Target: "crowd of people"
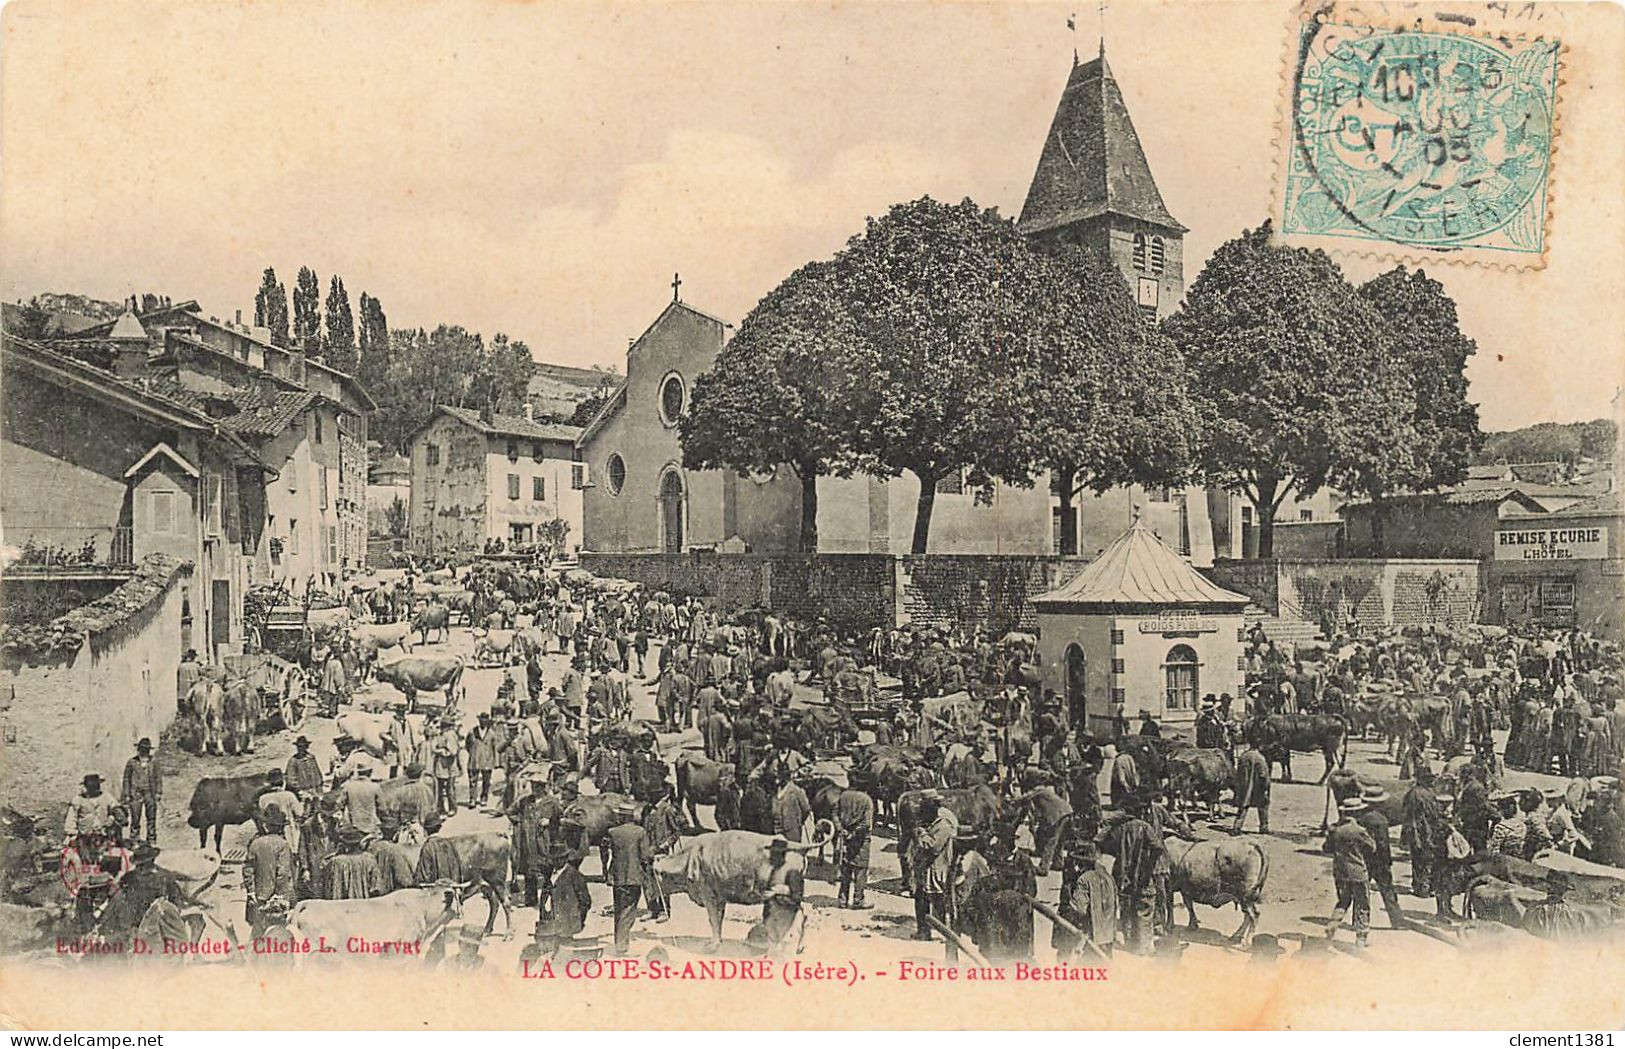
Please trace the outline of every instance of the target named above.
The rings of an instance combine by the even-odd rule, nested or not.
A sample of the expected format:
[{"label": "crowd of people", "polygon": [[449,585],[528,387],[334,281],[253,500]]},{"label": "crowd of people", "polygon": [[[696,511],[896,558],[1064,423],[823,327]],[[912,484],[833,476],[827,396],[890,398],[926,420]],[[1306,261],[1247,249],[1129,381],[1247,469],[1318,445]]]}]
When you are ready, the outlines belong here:
[{"label": "crowd of people", "polygon": [[[581,862],[597,844],[612,892],[616,949],[625,951],[637,917],[669,918],[671,898],[654,865],[697,828],[682,808],[675,762],[707,771],[715,824],[773,837],[773,893],[759,929],[770,940],[783,935],[802,906],[801,866],[786,851],[829,823],[839,907],[867,909],[876,827],[892,820],[919,936],[996,957],[1031,957],[1033,912],[1050,914],[1060,954],[1178,951],[1171,838],[1195,839],[1170,762],[1187,750],[1225,755],[1233,811],[1207,814],[1237,836],[1251,812],[1270,836],[1274,715],[1326,714],[1394,741],[1411,895],[1435,901],[1436,921],[1451,921],[1476,861],[1497,854],[1531,860],[1550,848],[1625,867],[1625,805],[1621,796],[1620,648],[1578,632],[1436,631],[1345,637],[1289,648],[1251,631],[1244,694],[1203,697],[1191,742],[1168,738],[1151,713],[1114,707],[1102,733],[1074,720],[1043,680],[1032,637],[918,628],[855,633],[757,610],[721,616],[707,602],[566,573],[481,565],[456,577],[430,572],[345,596],[355,616],[407,620],[454,584],[466,626],[516,637],[490,708],[466,724],[455,703],[423,716],[412,686],[402,688],[379,746],[340,736],[325,767],[300,735],[293,756],[258,796],[245,876],[249,924],[258,932],[276,923],[297,899],[371,897],[405,886],[464,882],[473,877],[443,827],[465,805],[507,820],[519,905],[537,909],[536,950],[557,950],[581,934],[590,910]],[[1408,926],[1394,878],[1389,791],[1378,783],[1357,782],[1338,796],[1339,818],[1324,838],[1336,896],[1328,933],[1350,915],[1358,945],[1366,941],[1373,887],[1396,928]],[[154,811],[162,786],[145,739],[123,780],[124,832],[145,828],[149,842],[130,867],[151,870]],[[309,648],[323,715],[337,715],[362,671],[337,632]],[[119,818],[88,784],[70,809],[70,835],[98,824],[116,837]],[[1502,791],[1507,768],[1564,776],[1563,786]],[[187,661],[180,682],[183,701],[195,702],[216,677]],[[253,732],[204,739],[203,751],[251,749]],[[633,686],[653,690],[654,720],[633,720]],[[698,734],[697,749],[678,752],[683,733]],[[1504,755],[1495,748],[1494,731],[1510,731]],[[547,657],[563,655],[569,666],[555,674]]]}]

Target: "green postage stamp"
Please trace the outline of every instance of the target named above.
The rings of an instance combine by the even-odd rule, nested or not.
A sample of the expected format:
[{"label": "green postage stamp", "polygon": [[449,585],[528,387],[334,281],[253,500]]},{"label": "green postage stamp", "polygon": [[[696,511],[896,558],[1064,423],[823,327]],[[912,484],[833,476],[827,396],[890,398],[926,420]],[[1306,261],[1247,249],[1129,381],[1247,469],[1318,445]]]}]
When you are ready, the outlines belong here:
[{"label": "green postage stamp", "polygon": [[1277,226],[1287,239],[1336,250],[1525,267],[1542,266],[1547,240],[1552,157],[1557,134],[1560,41],[1545,37],[1523,38],[1423,28],[1378,28],[1321,17],[1303,22],[1296,44],[1283,146],[1287,151],[1277,197]]}]

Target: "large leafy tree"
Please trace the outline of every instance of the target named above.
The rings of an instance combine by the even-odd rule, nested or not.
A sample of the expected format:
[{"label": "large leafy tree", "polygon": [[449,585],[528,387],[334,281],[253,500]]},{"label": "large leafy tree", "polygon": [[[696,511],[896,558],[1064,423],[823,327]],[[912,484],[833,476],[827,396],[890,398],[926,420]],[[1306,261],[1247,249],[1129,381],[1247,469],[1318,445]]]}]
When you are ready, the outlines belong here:
[{"label": "large leafy tree", "polygon": [[1333,481],[1347,492],[1363,494],[1375,504],[1375,554],[1384,554],[1386,499],[1397,492],[1430,490],[1459,483],[1482,441],[1476,406],[1467,400],[1466,366],[1477,345],[1459,329],[1456,305],[1441,285],[1420,270],[1410,271],[1401,265],[1360,286],[1359,295],[1379,311],[1387,329],[1392,374],[1408,386],[1412,403],[1409,417],[1378,421],[1363,434],[1367,444],[1363,454],[1348,459],[1334,472]]},{"label": "large leafy tree", "polygon": [[267,267],[262,274],[262,283],[255,298],[255,324],[269,329],[272,343],[278,346],[285,347],[289,345],[289,314],[287,293],[284,286],[277,279],[274,268]]},{"label": "large leafy tree", "polygon": [[1363,298],[1324,252],[1273,245],[1269,222],[1220,246],[1192,285],[1182,308],[1165,326],[1184,356],[1190,386],[1203,418],[1199,465],[1211,480],[1250,499],[1259,512],[1259,556],[1272,556],[1274,515],[1290,492],[1307,498],[1331,480],[1361,470],[1404,471],[1415,400],[1398,365],[1389,330],[1377,308]]},{"label": "large leafy tree", "polygon": [[317,353],[320,347],[321,321],[321,295],[319,279],[313,269],[302,266],[298,272],[292,296],[292,336],[294,344],[308,353]]},{"label": "large leafy tree", "polygon": [[1033,435],[1032,420],[1044,397],[1031,381],[1039,372],[1047,326],[1023,294],[1030,281],[1040,280],[1038,254],[1012,223],[968,200],[952,206],[926,198],[892,207],[835,257],[835,284],[856,328],[865,335],[846,355],[843,395],[851,424],[845,428],[848,445],[861,469],[884,477],[911,471],[921,482],[911,548],[925,553],[938,484],[963,472],[974,486],[998,479],[1025,485],[1043,465],[1043,446]]},{"label": "large leafy tree", "polygon": [[343,372],[354,375],[357,370],[357,357],[354,318],[349,298],[342,279],[335,274],[331,279],[324,310],[325,332],[323,342],[323,357],[327,364]]},{"label": "large leafy tree", "polygon": [[796,270],[753,308],[709,371],[695,380],[690,407],[680,423],[684,465],[691,469],[729,469],[744,473],[771,473],[784,463],[794,472],[801,485],[800,547],[807,552],[817,552],[818,478],[848,464],[840,382],[848,352],[861,338],[836,289],[833,263],[818,261]]},{"label": "large leafy tree", "polygon": [[1025,380],[1037,397],[1029,405],[1027,438],[1035,443],[1038,462],[1050,472],[1060,506],[1062,554],[1077,554],[1078,538],[1075,498],[1087,491],[1103,492],[1112,487],[1133,483],[1162,486],[1182,484],[1188,475],[1196,413],[1186,393],[1183,361],[1169,339],[1143,318],[1121,273],[1095,253],[1072,245],[1052,248],[1032,271],[1037,278],[1024,285],[1024,306],[1040,323],[1039,353],[1025,360],[1036,369]]}]

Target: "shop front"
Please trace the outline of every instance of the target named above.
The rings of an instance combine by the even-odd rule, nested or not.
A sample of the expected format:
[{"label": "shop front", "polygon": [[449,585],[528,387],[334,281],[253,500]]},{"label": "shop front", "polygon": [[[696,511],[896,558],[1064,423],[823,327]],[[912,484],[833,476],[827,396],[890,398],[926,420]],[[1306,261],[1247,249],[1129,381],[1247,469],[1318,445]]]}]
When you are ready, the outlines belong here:
[{"label": "shop front", "polygon": [[1552,513],[1506,518],[1496,534],[1493,557],[1487,566],[1488,595],[1499,623],[1511,627],[1542,627],[1554,629],[1580,629],[1617,636],[1625,623],[1625,563],[1620,550],[1622,517],[1617,499],[1606,498]]}]

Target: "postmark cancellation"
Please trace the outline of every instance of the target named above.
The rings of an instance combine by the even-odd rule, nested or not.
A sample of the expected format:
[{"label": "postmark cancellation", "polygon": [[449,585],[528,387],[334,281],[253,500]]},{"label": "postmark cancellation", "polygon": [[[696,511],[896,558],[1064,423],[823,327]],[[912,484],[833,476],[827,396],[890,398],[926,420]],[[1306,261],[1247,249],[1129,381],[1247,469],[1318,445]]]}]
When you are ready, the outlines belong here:
[{"label": "postmark cancellation", "polygon": [[1554,37],[1488,32],[1473,20],[1385,25],[1361,19],[1371,13],[1322,10],[1299,21],[1287,67],[1286,107],[1278,131],[1280,158],[1275,198],[1276,226],[1284,240],[1331,251],[1524,269],[1542,267],[1548,242],[1553,158],[1558,136],[1558,101],[1563,43]]}]

